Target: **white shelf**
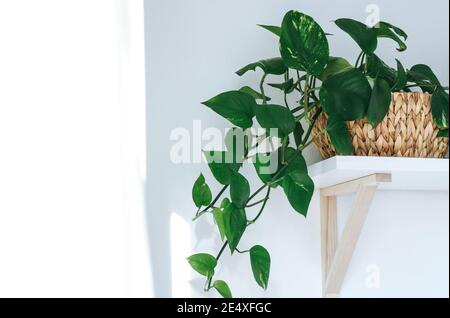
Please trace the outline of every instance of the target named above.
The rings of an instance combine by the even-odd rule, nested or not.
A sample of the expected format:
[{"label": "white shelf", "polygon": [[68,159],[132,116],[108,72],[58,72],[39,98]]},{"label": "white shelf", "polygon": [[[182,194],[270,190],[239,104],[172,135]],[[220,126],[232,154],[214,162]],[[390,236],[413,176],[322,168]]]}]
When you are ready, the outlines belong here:
[{"label": "white shelf", "polygon": [[385,190],[449,191],[449,159],[414,158],[384,157],[336,156],[309,166],[309,173],[314,181],[316,188],[323,188],[359,178],[365,176],[377,173],[390,173],[392,176],[392,183],[381,183],[378,189]]}]

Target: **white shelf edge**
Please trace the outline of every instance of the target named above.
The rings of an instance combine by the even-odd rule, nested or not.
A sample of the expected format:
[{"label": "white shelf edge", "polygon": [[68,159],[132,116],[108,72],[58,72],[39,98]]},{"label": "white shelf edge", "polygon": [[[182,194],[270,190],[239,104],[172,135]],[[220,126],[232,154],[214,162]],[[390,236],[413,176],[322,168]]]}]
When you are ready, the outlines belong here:
[{"label": "white shelf edge", "polygon": [[449,191],[449,159],[419,158],[383,157],[336,156],[309,166],[309,173],[316,185],[316,188],[320,188],[351,180],[360,177],[375,173],[391,173],[393,177],[393,182],[388,185],[382,185],[379,189],[402,190],[446,191]]}]

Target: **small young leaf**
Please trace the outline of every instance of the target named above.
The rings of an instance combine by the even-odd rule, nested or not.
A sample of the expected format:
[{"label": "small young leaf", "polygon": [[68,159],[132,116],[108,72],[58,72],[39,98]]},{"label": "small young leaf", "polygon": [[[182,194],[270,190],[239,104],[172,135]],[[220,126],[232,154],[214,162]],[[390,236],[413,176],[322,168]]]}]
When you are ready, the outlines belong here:
[{"label": "small young leaf", "polygon": [[218,114],[228,120],[232,123],[237,126],[245,129],[251,127],[253,123],[252,119],[254,115],[253,110],[256,105],[255,99],[249,95],[245,93],[237,91],[230,91],[221,94],[203,103],[206,106],[210,108]]},{"label": "small young leaf", "polygon": [[298,212],[306,217],[309,207],[310,202],[312,198],[314,191],[314,184],[308,174],[300,171],[293,171],[284,177],[282,185],[285,193],[292,207]]},{"label": "small young leaf", "polygon": [[345,120],[350,121],[362,118],[365,116],[368,105],[369,105],[371,93],[371,88],[367,78],[358,70],[353,68],[351,69],[345,70],[327,78],[327,79],[323,84],[320,91],[320,98],[325,112],[329,115],[336,115]]},{"label": "small young leaf", "polygon": [[432,96],[432,113],[434,122],[438,128],[445,130],[449,128],[449,94],[439,87],[435,91]]},{"label": "small young leaf", "polygon": [[277,105],[260,105],[255,108],[255,112],[257,120],[261,126],[266,129],[271,133],[270,129],[274,129],[278,130],[273,133],[275,137],[283,138],[287,136],[294,131],[295,127],[295,119],[291,112],[285,107]]},{"label": "small young leaf", "polygon": [[224,210],[224,221],[225,235],[228,241],[228,244],[232,253],[234,252],[247,226],[247,219],[245,211],[243,208],[238,208],[234,203],[230,203]]},{"label": "small young leaf", "polygon": [[215,288],[223,298],[233,298],[232,295],[231,291],[227,283],[222,280],[218,280],[213,283],[213,288]]},{"label": "small young leaf", "polygon": [[353,147],[351,137],[346,124],[345,121],[336,116],[331,116],[328,118],[327,129],[326,127],[327,132],[330,137],[332,143],[337,152],[344,155],[350,155],[353,151]]},{"label": "small young leaf", "polygon": [[283,75],[287,70],[287,68],[282,59],[278,57],[274,57],[276,58],[272,58],[258,61],[259,62],[252,63],[247,65],[236,72],[237,75],[241,76],[251,70],[255,71],[259,66],[265,74],[279,75]]},{"label": "small young leaf", "polygon": [[224,185],[228,185],[231,181],[231,177],[239,170],[242,165],[242,161],[240,161],[236,158],[235,154],[231,152],[215,151],[205,151],[204,154],[208,163],[208,165],[213,175],[218,182]]},{"label": "small young leaf", "polygon": [[326,67],[322,73],[318,78],[322,81],[325,81],[328,77],[338,73],[344,70],[352,68],[352,66],[346,59],[339,57],[332,57],[330,56],[328,63]]},{"label": "small young leaf", "polygon": [[257,25],[259,26],[278,36],[279,38],[281,35],[281,27],[277,26],[267,25]]},{"label": "small young leaf", "polygon": [[358,44],[362,51],[368,55],[371,55],[376,50],[377,46],[377,34],[375,30],[360,22],[350,19],[339,19],[335,21],[337,26],[352,37],[354,41]]},{"label": "small young leaf", "polygon": [[213,275],[215,267],[216,267],[217,263],[216,259],[212,255],[204,253],[199,253],[201,254],[196,254],[191,256],[187,259],[192,268],[200,274],[204,276],[209,277]]},{"label": "small young leaf", "polygon": [[283,91],[283,92],[287,94],[291,93],[294,89],[294,81],[292,78],[287,81],[283,83],[269,83],[268,85],[272,87],[276,88]]},{"label": "small young leaf", "polygon": [[385,117],[389,109],[391,101],[391,90],[388,83],[384,79],[377,77],[374,84],[368,109],[367,114],[367,119],[370,124],[375,128]]},{"label": "small young leaf", "polygon": [[403,40],[401,40],[399,36],[402,36],[406,41],[407,37],[407,36],[405,32],[399,28],[385,22],[379,22],[377,27],[373,28],[376,30],[377,36],[377,37],[382,38],[388,38],[394,40],[399,46],[400,47],[396,49],[400,52],[404,51],[408,48],[407,47]]},{"label": "small young leaf", "polygon": [[224,214],[223,210],[218,208],[214,208],[213,211],[213,216],[219,230],[219,233],[222,241],[224,240],[225,236]]},{"label": "small young leaf", "polygon": [[403,66],[400,61],[396,59],[397,65],[397,73],[395,85],[393,86],[392,91],[400,91],[406,86],[407,82],[407,75],[405,70]]},{"label": "small young leaf", "polygon": [[261,246],[257,245],[250,248],[250,257],[251,265],[254,277],[259,286],[266,290],[268,286],[268,282],[270,274],[270,268],[271,262],[270,255],[266,249]]},{"label": "small young leaf", "polygon": [[289,11],[284,17],[282,24],[282,30],[280,40],[280,53],[286,65],[291,68],[309,73],[309,74],[318,76],[322,73],[328,61],[329,55],[329,47],[327,37],[321,27],[309,16],[296,11]]},{"label": "small young leaf", "polygon": [[271,99],[270,97],[263,95],[252,88],[248,86],[243,86],[245,87],[240,88],[239,91],[247,94],[251,96],[256,100],[263,100],[270,101]]},{"label": "small young leaf", "polygon": [[221,209],[225,209],[227,206],[231,204],[231,202],[228,198],[224,198],[221,203],[220,207]]},{"label": "small young leaf", "polygon": [[239,208],[244,208],[250,195],[250,187],[248,182],[246,178],[240,174],[239,173],[235,173],[231,178],[230,187],[230,195],[233,203]]},{"label": "small young leaf", "polygon": [[212,195],[211,191],[209,187],[205,182],[205,178],[201,173],[200,175],[194,184],[192,191],[192,195],[195,205],[199,208],[203,206],[207,206],[211,203],[212,199]]}]

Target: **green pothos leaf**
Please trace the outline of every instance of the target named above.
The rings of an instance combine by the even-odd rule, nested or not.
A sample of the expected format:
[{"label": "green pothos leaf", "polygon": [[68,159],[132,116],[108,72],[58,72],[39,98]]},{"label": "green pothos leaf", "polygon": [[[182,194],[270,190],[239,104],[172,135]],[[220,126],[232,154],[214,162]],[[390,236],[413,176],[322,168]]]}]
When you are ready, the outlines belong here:
[{"label": "green pothos leaf", "polygon": [[287,68],[285,64],[281,58],[277,57],[276,58],[272,58],[258,61],[247,65],[236,72],[237,75],[241,76],[243,75],[249,71],[254,71],[258,68],[262,69],[262,71],[266,74],[280,75],[284,74],[287,70]]},{"label": "green pothos leaf", "polygon": [[192,197],[195,204],[198,208],[209,205],[211,203],[212,199],[212,194],[210,189],[208,185],[206,184],[204,176],[201,173],[200,175],[194,184],[192,191]]},{"label": "green pothos leaf", "polygon": [[263,246],[257,245],[250,248],[250,255],[251,265],[254,277],[258,285],[262,287],[263,289],[267,289],[268,285],[268,282],[270,274],[270,268],[271,262],[270,255],[266,249]]},{"label": "green pothos leaf", "polygon": [[256,106],[255,98],[246,93],[238,91],[229,91],[218,95],[205,102],[202,103],[211,109],[215,112],[231,122],[232,124],[245,129],[251,127],[253,123],[252,119],[254,115],[253,111]]},{"label": "green pothos leaf", "polygon": [[233,298],[232,293],[228,285],[225,281],[221,280],[216,280],[213,284],[213,286],[212,287],[216,289],[223,298]]},{"label": "green pothos leaf", "polygon": [[310,177],[309,177],[307,173],[297,170],[293,171],[284,177],[282,185],[285,193],[292,207],[299,213],[306,217],[309,207],[310,202],[312,198],[314,191],[314,184]]},{"label": "green pothos leaf", "polygon": [[200,274],[204,276],[209,277],[213,275],[215,267],[217,266],[217,261],[214,256],[210,255],[211,254],[199,253],[201,254],[196,254],[189,257],[188,256],[188,261],[192,268]]},{"label": "green pothos leaf", "polygon": [[285,16],[282,23],[282,30],[280,40],[280,52],[285,64],[289,67],[294,69],[308,72],[310,74],[318,76],[322,73],[328,61],[329,55],[329,47],[325,32],[322,29],[311,17],[302,13],[295,11],[289,11]]}]

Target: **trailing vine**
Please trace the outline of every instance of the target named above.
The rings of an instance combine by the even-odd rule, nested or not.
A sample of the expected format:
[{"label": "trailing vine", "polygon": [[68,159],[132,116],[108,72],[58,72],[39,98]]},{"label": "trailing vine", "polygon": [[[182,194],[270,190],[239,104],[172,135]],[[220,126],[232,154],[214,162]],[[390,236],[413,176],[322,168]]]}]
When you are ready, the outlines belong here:
[{"label": "trailing vine", "polygon": [[[406,50],[407,34],[401,29],[386,22],[380,22],[376,27],[368,27],[363,23],[350,19],[338,19],[334,23],[355,41],[361,50],[353,65],[341,57],[330,56],[327,35],[311,16],[291,10],[285,16],[280,27],[276,26],[260,25],[279,39],[280,56],[252,63],[235,72],[240,76],[261,68],[262,74],[258,90],[245,86],[239,90],[224,92],[203,103],[207,107],[226,119],[234,126],[225,137],[226,151],[208,151],[204,153],[213,176],[223,187],[214,199],[203,175],[199,176],[192,189],[192,196],[197,209],[194,220],[210,215],[214,219],[223,244],[216,256],[204,253],[192,255],[187,259],[193,269],[205,277],[205,292],[215,288],[224,298],[232,297],[231,289],[224,280],[215,280],[215,270],[221,257],[228,247],[231,253],[248,254],[256,283],[264,289],[268,287],[271,260],[269,252],[259,244],[243,251],[238,247],[245,230],[257,222],[267,206],[272,191],[281,188],[295,211],[306,217],[315,186],[309,175],[302,151],[314,141],[312,134],[315,123],[323,111],[328,117],[327,128],[317,134],[328,134],[336,150],[341,154],[352,154],[353,148],[346,122],[364,118],[375,128],[387,114],[393,92],[419,89],[432,95],[432,115],[441,137],[448,137],[449,100],[448,87],[443,87],[428,65],[418,64],[407,71],[398,59],[396,69],[389,66],[375,54],[380,39],[385,38],[395,41],[399,52]],[[246,160],[252,162],[263,184],[251,194],[249,181],[238,171]],[[265,92],[266,85],[281,90],[284,105],[270,104],[271,99]],[[278,144],[277,148],[270,151],[258,152],[258,146],[267,141]],[[254,119],[267,131],[259,135],[253,135]],[[272,76],[282,76],[282,83],[265,83]],[[250,209],[257,209],[254,217],[249,219],[246,212]],[[289,105],[289,95],[295,96],[296,105]]]}]

